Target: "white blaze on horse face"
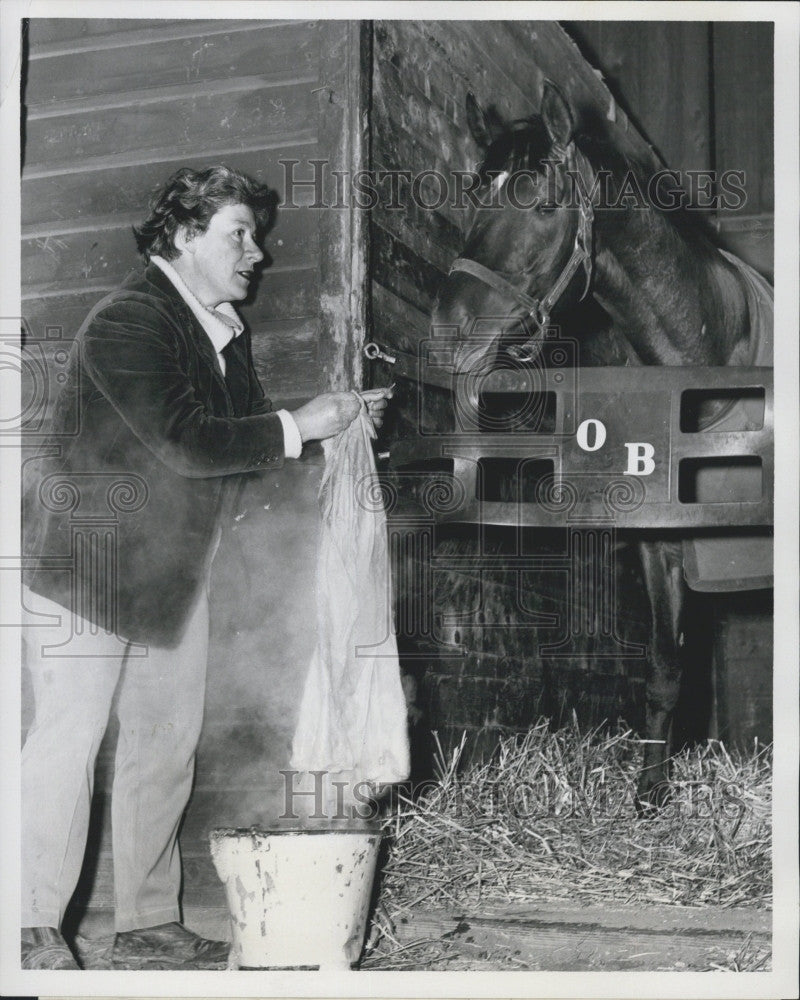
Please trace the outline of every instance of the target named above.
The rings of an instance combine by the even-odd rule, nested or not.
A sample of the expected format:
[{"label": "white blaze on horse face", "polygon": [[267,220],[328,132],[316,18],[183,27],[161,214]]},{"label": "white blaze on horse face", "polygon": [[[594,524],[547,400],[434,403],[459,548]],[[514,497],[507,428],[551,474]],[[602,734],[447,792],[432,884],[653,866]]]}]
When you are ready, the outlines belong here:
[{"label": "white blaze on horse face", "polygon": [[492,191],[495,193],[500,191],[505,183],[508,179],[509,175],[509,171],[503,171],[492,180],[491,187]]}]

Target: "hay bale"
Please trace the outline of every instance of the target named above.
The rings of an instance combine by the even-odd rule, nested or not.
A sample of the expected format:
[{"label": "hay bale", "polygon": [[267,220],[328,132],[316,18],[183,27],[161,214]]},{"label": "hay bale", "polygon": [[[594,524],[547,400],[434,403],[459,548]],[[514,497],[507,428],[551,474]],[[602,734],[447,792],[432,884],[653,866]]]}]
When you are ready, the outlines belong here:
[{"label": "hay bale", "polygon": [[598,903],[769,908],[771,902],[771,748],[755,745],[750,753],[732,753],[715,741],[679,753],[672,761],[671,797],[663,810],[651,820],[638,819],[635,808],[635,789],[642,758],[642,743],[628,730],[580,732],[577,723],[553,733],[542,719],[523,737],[503,738],[491,760],[459,769],[465,741],[446,759],[440,754],[436,780],[412,799],[400,794],[387,821],[389,853],[382,880],[381,907],[389,921],[401,919],[417,904],[478,906],[483,902],[542,902],[562,899]]}]

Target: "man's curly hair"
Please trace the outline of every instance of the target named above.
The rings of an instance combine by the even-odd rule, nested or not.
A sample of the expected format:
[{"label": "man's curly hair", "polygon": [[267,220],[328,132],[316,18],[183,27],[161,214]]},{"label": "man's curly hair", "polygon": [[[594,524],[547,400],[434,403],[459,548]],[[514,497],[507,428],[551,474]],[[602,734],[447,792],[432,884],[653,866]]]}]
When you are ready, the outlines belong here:
[{"label": "man's curly hair", "polygon": [[174,241],[179,228],[183,226],[194,232],[205,232],[214,214],[224,206],[232,204],[245,204],[253,211],[259,231],[268,229],[273,219],[276,203],[275,192],[244,174],[222,165],[218,165],[201,170],[180,167],[154,194],[150,202],[150,214],[140,225],[132,227],[139,254],[147,261],[155,254],[171,261],[180,256]]}]

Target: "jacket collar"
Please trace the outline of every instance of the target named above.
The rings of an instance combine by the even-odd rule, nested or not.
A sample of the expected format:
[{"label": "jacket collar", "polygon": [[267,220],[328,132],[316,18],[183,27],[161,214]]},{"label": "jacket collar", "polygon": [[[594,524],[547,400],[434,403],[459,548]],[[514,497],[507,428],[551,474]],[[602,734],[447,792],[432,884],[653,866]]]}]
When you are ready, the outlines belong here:
[{"label": "jacket collar", "polygon": [[164,272],[155,264],[148,262],[143,273],[135,272],[125,284],[131,286],[145,284],[152,286],[147,290],[156,294],[167,301],[168,305],[178,312],[192,333],[197,348],[208,364],[224,383],[224,379],[214,347],[205,331],[175,286]]},{"label": "jacket collar", "polygon": [[[223,302],[214,309],[204,306],[184,281],[180,274],[168,260],[152,254],[151,260],[170,280],[206,333],[219,356],[233,338],[240,335],[244,325],[230,302]],[[225,364],[221,362],[223,369]]]},{"label": "jacket collar", "polygon": [[134,272],[126,283],[133,284],[139,282],[143,279],[149,284],[155,287],[159,293],[178,304],[183,303],[183,300],[175,287],[163,271],[151,262],[148,262],[145,267],[144,273],[138,272]]}]

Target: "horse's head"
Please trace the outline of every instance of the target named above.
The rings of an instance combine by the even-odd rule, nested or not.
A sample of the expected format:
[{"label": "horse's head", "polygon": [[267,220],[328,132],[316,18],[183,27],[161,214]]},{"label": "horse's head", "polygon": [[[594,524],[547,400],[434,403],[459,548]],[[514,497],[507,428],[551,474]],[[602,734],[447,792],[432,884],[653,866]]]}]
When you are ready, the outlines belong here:
[{"label": "horse's head", "polygon": [[[506,124],[492,111],[485,115],[470,94],[467,99],[467,117],[471,133],[483,154],[474,213],[461,256],[454,263],[439,293],[433,316],[434,326],[458,327],[458,336],[486,345],[468,350],[471,361],[493,355],[500,343],[528,342],[544,330],[553,309],[587,290],[591,272],[593,211],[585,192],[590,189],[591,169],[575,143],[575,125],[572,111],[558,88],[548,81],[544,88],[540,115]],[[520,357],[531,348],[510,347]],[[472,366],[462,354],[463,368]]]}]

